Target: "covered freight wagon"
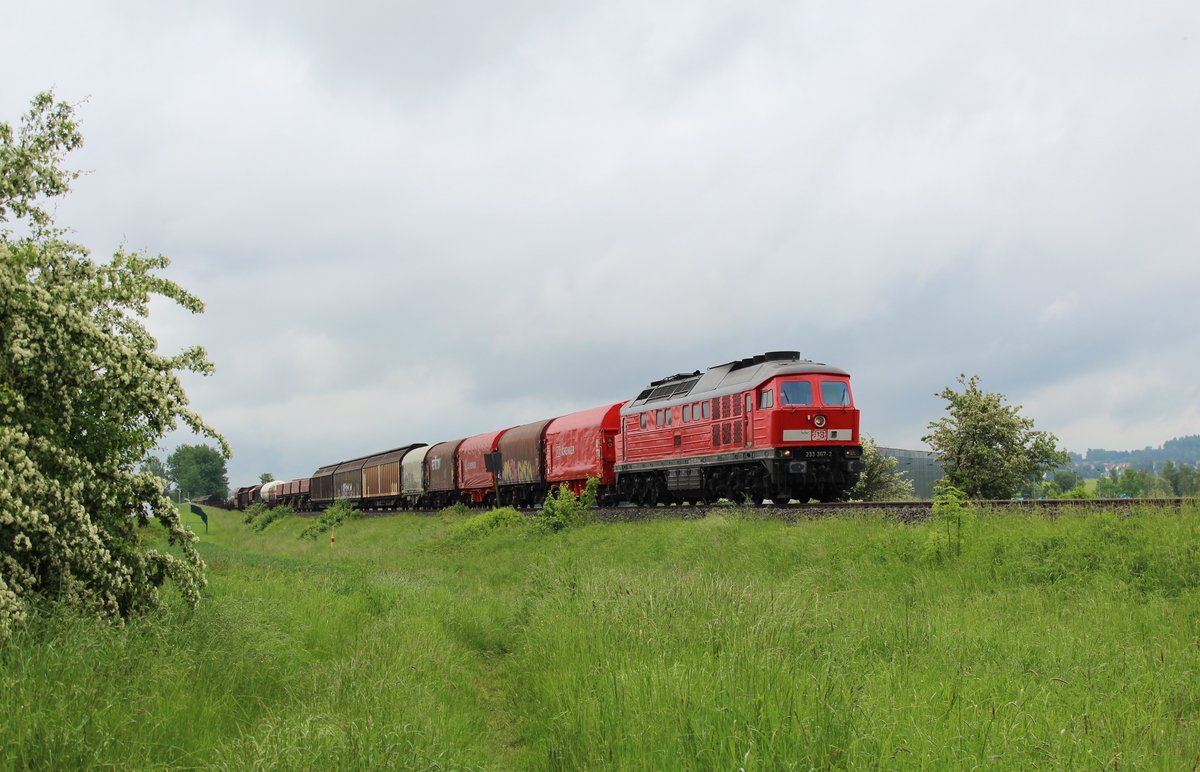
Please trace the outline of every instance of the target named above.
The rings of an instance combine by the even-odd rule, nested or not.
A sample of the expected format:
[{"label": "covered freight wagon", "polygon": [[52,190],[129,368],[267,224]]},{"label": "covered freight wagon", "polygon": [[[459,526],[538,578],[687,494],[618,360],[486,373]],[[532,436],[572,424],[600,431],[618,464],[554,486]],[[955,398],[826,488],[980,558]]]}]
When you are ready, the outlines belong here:
[{"label": "covered freight wagon", "polygon": [[334,474],[339,464],[334,463],[318,469],[312,474],[310,493],[311,501],[320,508],[327,506],[333,502],[334,496]]},{"label": "covered freight wagon", "polygon": [[457,474],[456,453],[463,440],[460,439],[436,444],[430,448],[425,457],[425,469],[426,505],[432,507],[448,506],[458,500],[457,489]]},{"label": "covered freight wagon", "polygon": [[356,501],[362,498],[363,488],[362,469],[369,456],[341,463],[335,470],[333,480],[333,490],[336,498],[345,499]]},{"label": "covered freight wagon", "polygon": [[419,507],[420,499],[426,492],[425,461],[431,447],[427,445],[415,448],[405,455],[401,462],[401,493],[404,498],[405,507]]},{"label": "covered freight wagon", "polygon": [[495,480],[493,475],[487,468],[486,456],[496,451],[498,443],[507,430],[500,430],[472,436],[462,441],[456,455],[459,493],[464,502],[475,505],[487,504],[493,500]]},{"label": "covered freight wagon", "polygon": [[555,419],[547,419],[509,429],[500,436],[496,446],[500,456],[500,470],[497,482],[500,489],[501,502],[519,505],[530,505],[544,498],[547,488],[545,482],[543,445],[546,428]]},{"label": "covered freight wagon", "polygon": [[364,507],[369,506],[374,508],[398,506],[400,502],[401,488],[401,463],[406,454],[419,445],[415,444],[394,449],[366,459],[362,468],[362,497],[364,501]]},{"label": "covered freight wagon", "polygon": [[577,494],[581,493],[589,477],[597,477],[603,490],[610,490],[615,483],[614,465],[616,458],[616,441],[620,433],[620,411],[624,403],[614,403],[566,415],[551,421],[545,432],[545,446],[546,480],[551,485],[566,483]]}]

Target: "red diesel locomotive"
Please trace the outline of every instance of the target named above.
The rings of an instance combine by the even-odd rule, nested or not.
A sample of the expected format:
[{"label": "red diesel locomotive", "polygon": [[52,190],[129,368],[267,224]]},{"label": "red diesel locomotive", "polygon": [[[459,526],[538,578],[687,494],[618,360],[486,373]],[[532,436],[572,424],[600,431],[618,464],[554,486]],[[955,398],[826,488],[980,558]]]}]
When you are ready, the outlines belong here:
[{"label": "red diesel locomotive", "polygon": [[599,478],[601,503],[631,502],[644,505],[712,502],[721,497],[737,501],[837,500],[854,486],[863,467],[858,416],[846,371],[801,358],[797,351],[769,353],[655,381],[632,400],[431,446],[415,444],[322,467],[310,478],[270,486],[238,488],[234,503],[240,509],[255,501],[289,504],[299,510],[322,509],[340,497],[363,509],[431,509],[459,502],[474,505],[510,504],[528,507],[540,503],[552,488],[564,483],[579,493],[589,477]]},{"label": "red diesel locomotive", "polygon": [[719,498],[786,501],[790,499],[832,501],[844,495],[855,483],[863,467],[859,437],[859,411],[853,406],[848,372],[800,358],[798,352],[773,352],[654,382],[621,410],[623,425],[616,467],[619,497],[649,505],[664,501],[712,501]]}]

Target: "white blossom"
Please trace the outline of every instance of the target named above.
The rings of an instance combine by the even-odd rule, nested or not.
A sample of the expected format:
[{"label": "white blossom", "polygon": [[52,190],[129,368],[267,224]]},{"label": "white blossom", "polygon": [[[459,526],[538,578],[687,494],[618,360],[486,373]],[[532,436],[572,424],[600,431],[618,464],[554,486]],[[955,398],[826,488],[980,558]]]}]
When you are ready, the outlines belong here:
[{"label": "white blossom", "polygon": [[[37,96],[18,133],[0,122],[0,641],[27,615],[30,602],[39,595],[75,605],[86,611],[117,619],[159,604],[158,588],[170,578],[193,605],[205,583],[203,563],[158,479],[135,471],[139,462],[178,421],[215,439],[228,456],[227,443],[189,408],[178,371],[212,372],[201,348],[165,357],[143,326],[152,294],[166,297],[199,314],[204,308],[199,299],[155,273],[169,265],[166,256],[118,251],[107,264],[93,262],[85,248],[67,241],[43,206],[46,199],[65,194],[75,174],[61,168],[64,155],[82,143],[69,106],[45,94]],[[149,512],[163,524],[178,555],[140,548],[135,528],[148,522]]]}]

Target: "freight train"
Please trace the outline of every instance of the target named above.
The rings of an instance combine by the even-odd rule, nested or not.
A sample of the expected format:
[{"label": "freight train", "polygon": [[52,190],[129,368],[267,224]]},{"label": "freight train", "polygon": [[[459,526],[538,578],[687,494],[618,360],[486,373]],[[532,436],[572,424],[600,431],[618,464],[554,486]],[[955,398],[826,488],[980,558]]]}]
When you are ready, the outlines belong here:
[{"label": "freight train", "polygon": [[537,506],[553,488],[563,484],[579,494],[590,477],[598,478],[600,504],[634,503],[640,505],[710,503],[720,498],[738,501],[838,500],[855,484],[863,468],[858,411],[853,402],[848,372],[788,352],[768,353],[650,382],[635,398],[557,417],[431,445],[416,443],[323,466],[307,478],[238,488],[231,504],[240,510],[255,502],[289,505],[299,511],[319,511],[341,498],[362,510],[438,509],[452,504]]}]

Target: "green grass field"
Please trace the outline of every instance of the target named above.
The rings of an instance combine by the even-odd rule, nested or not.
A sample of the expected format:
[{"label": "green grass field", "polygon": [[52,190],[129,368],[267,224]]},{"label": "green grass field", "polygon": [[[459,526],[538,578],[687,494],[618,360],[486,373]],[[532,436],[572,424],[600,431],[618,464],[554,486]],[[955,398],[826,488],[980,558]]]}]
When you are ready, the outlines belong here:
[{"label": "green grass field", "polygon": [[520,523],[488,530],[457,515],[352,520],[338,529],[336,545],[295,538],[310,520],[288,517],[255,534],[235,514],[214,510],[200,548],[210,569],[205,601],[193,613],[173,600],[163,613],[120,627],[52,614],[31,623],[0,651],[0,768],[156,767],[597,769],[1022,768],[1194,769],[1200,762],[1200,510],[1193,503],[1180,512],[1144,510],[1129,516],[986,514],[964,533],[962,555],[939,559],[929,550],[940,530],[863,516],[786,524],[745,515],[603,524],[548,535]]}]

